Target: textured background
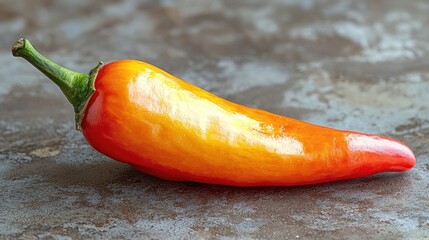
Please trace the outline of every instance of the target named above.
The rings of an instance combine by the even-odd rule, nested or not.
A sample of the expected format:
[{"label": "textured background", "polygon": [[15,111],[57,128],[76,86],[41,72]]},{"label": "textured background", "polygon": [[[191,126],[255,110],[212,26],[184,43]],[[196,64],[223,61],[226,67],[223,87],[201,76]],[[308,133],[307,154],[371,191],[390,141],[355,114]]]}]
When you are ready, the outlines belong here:
[{"label": "textured background", "polygon": [[[428,150],[429,128],[429,2],[423,0],[359,1],[300,0],[288,1],[201,1],[197,0],[169,1],[0,1],[0,238],[48,239],[89,238],[214,238],[229,239],[269,238],[286,239],[337,238],[342,239],[429,238],[429,155]],[[133,58],[150,62],[180,77],[229,100],[322,125],[386,135],[407,143],[416,154],[418,163],[414,169],[404,174],[382,174],[367,178],[312,186],[279,188],[238,188],[163,181],[140,173],[127,165],[116,162],[96,152],[88,146],[80,133],[74,130],[74,118],[72,108],[54,84],[23,60],[11,57],[10,46],[20,36],[28,37],[40,51],[59,63],[78,71],[86,72],[100,60],[107,62],[118,59]]]}]

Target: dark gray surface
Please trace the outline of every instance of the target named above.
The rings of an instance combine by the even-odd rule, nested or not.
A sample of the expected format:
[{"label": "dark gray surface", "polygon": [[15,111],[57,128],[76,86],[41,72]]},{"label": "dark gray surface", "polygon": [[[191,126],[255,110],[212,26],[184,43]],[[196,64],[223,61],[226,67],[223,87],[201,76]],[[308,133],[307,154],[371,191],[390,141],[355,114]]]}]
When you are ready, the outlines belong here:
[{"label": "dark gray surface", "polygon": [[[429,238],[429,156],[428,152],[429,122],[429,1],[298,1],[127,1],[0,1],[0,238],[46,239],[93,238],[152,238],[289,239],[343,238],[356,239],[420,239]],[[50,81],[22,59],[12,58],[9,47],[20,36],[27,36],[39,50],[56,61],[74,70],[86,72],[100,60],[107,62],[118,59],[133,58],[148,61],[188,81],[230,100],[318,124],[391,136],[408,144],[417,156],[417,166],[405,174],[382,174],[362,179],[302,187],[240,188],[163,181],[143,174],[127,165],[116,162],[94,151],[74,128],[72,108],[57,88]]]}]

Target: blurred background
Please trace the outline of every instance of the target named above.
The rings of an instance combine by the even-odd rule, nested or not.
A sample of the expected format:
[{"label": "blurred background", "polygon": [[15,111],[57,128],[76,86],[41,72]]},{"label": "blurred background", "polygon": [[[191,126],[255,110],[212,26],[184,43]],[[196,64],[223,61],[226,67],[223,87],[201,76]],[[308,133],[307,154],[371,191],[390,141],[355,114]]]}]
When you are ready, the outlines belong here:
[{"label": "blurred background", "polygon": [[[48,1],[0,0],[0,211],[0,238],[36,237],[41,238],[129,238],[136,237],[173,238],[318,238],[323,237],[336,238],[405,237],[418,238],[429,237],[428,189],[429,185],[429,155],[427,148],[429,133],[429,30],[429,2],[422,0],[399,1],[344,0],[226,1],[169,0],[157,1]],[[386,135],[407,143],[417,156],[417,166],[409,173],[379,175],[364,179],[295,188],[252,188],[242,189],[196,184],[166,182],[144,175],[126,165],[112,161],[91,149],[74,127],[73,110],[57,87],[24,60],[11,57],[11,44],[19,37],[27,37],[39,51],[53,60],[75,71],[87,72],[101,60],[105,63],[120,59],[139,59],[153,64],[181,78],[234,102],[322,125]]]}]

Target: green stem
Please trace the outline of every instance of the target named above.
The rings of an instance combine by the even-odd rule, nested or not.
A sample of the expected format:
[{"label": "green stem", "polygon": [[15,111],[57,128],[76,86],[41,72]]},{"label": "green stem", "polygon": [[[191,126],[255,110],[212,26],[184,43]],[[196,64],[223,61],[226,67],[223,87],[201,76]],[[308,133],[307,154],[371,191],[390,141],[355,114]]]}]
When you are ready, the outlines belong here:
[{"label": "green stem", "polygon": [[76,127],[79,131],[84,110],[90,97],[95,90],[94,85],[94,81],[98,71],[103,63],[101,61],[98,66],[91,70],[89,74],[78,73],[65,68],[59,65],[45,57],[35,50],[31,44],[27,39],[21,38],[12,45],[12,52],[13,56],[22,57],[25,59],[38,69],[54,82],[61,90],[72,105],[73,105],[76,116]]}]

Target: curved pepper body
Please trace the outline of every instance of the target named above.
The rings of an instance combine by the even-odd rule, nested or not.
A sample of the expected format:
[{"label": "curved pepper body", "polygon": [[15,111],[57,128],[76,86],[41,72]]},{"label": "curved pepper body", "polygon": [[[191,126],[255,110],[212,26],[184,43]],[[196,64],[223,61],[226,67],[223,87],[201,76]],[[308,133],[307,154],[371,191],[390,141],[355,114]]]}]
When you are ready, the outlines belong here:
[{"label": "curved pepper body", "polygon": [[111,62],[100,69],[95,80],[95,91],[88,103],[82,120],[81,129],[86,139],[95,149],[114,159],[130,164],[145,173],[170,180],[190,181],[237,186],[286,186],[311,184],[366,176],[385,171],[405,171],[415,166],[415,158],[410,149],[400,142],[385,137],[322,127],[300,121],[232,103],[177,78],[149,64],[133,60]]}]

